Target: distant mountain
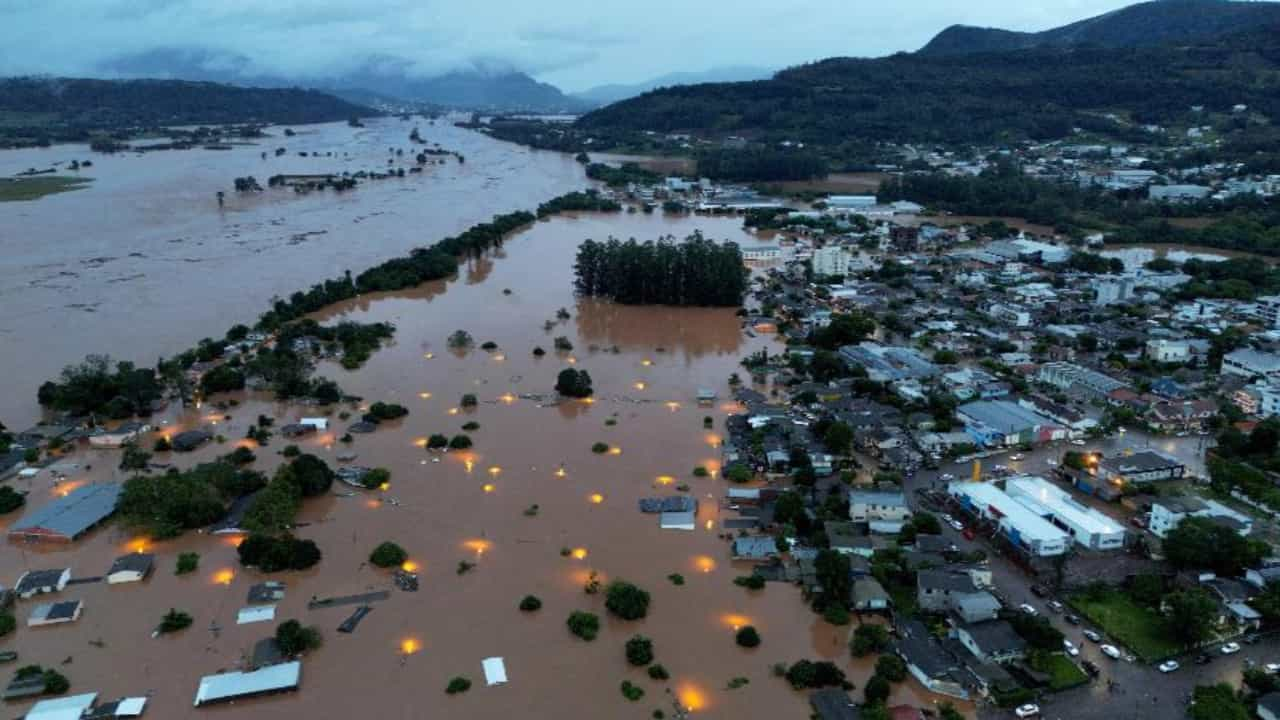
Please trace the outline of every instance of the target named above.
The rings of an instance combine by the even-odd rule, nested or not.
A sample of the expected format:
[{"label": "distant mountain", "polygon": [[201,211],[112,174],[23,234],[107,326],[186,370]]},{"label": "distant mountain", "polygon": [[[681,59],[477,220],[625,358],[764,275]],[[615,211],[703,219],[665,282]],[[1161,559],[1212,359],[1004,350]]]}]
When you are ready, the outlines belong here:
[{"label": "distant mountain", "polygon": [[1139,47],[1198,40],[1246,31],[1258,27],[1280,23],[1280,2],[1239,2],[1231,0],[1156,0],[1132,5],[1125,8],[1049,30],[1033,33],[959,25],[946,28],[920,50],[919,54],[935,56],[1019,50],[1048,47],[1058,48],[1092,46],[1107,48]]},{"label": "distant mountain", "polygon": [[436,75],[424,75],[407,59],[389,56],[369,57],[351,69],[338,74],[291,77],[261,70],[246,56],[213,49],[179,47],[156,49],[114,58],[102,64],[102,72],[129,77],[172,77],[191,80],[204,80],[256,87],[312,87],[353,97],[380,98],[379,105],[395,100],[426,103],[464,109],[513,111],[518,110],[548,112],[585,110],[590,105],[566,95],[552,85],[539,82],[525,74],[507,68],[483,66]]},{"label": "distant mountain", "polygon": [[697,72],[679,72],[667,74],[644,82],[632,84],[611,84],[599,86],[571,95],[576,98],[594,105],[604,105],[633,97],[656,88],[718,82],[734,82],[764,79],[771,77],[775,71],[759,67],[745,66],[728,66]]},{"label": "distant mountain", "polygon": [[577,121],[577,129],[591,134],[636,131],[685,132],[709,136],[736,135],[772,142],[791,140],[829,148],[861,142],[1000,142],[1067,137],[1078,127],[1117,137],[1145,138],[1141,124],[1196,120],[1189,115],[1191,106],[1204,106],[1208,112],[1229,112],[1236,104],[1248,105],[1249,112],[1280,123],[1280,27],[1263,25],[1248,33],[1165,46],[1122,48],[1040,48],[946,56],[903,53],[879,59],[835,58],[781,71],[770,80],[664,88],[590,112]]},{"label": "distant mountain", "polygon": [[110,80],[71,78],[28,77],[0,79],[0,113],[8,116],[6,124],[12,128],[27,122],[49,129],[78,129],[83,130],[207,123],[301,123],[343,120],[372,112],[369,108],[353,104],[319,91],[290,88],[246,88],[214,83],[173,80]]}]

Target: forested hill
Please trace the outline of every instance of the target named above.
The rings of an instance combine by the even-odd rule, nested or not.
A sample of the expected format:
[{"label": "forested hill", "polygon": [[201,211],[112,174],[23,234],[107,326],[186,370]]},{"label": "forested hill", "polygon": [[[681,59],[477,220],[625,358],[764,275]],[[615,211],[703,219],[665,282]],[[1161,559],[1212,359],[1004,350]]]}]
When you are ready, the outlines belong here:
[{"label": "forested hill", "polygon": [[109,80],[36,77],[0,79],[0,113],[9,127],[26,124],[58,130],[77,129],[87,130],[206,123],[248,123],[253,122],[298,123],[336,121],[374,112],[369,109],[321,92],[294,88],[282,89],[245,88],[216,83],[173,80]]},{"label": "forested hill", "polygon": [[1232,0],[1157,0],[1140,3],[1105,14],[1041,32],[1032,33],[959,25],[951,26],[940,33],[918,52],[927,55],[947,55],[1018,50],[1039,47],[1068,47],[1091,46],[1113,48],[1134,47],[1202,40],[1280,23],[1280,2],[1240,2]]},{"label": "forested hill", "polygon": [[1115,112],[1135,123],[1165,123],[1187,115],[1191,106],[1201,105],[1211,112],[1224,112],[1241,103],[1275,121],[1280,119],[1280,25],[1192,44],[1129,48],[1046,48],[940,57],[917,54],[900,54],[878,59],[835,58],[786,70],[769,80],[664,88],[601,109],[579,118],[580,129],[602,131],[648,130],[741,135],[774,141],[795,140],[825,146],[856,139],[877,141],[988,142],[1023,138],[1048,139],[1064,137],[1077,127],[1116,134],[1128,128],[1103,117],[1099,111]]}]

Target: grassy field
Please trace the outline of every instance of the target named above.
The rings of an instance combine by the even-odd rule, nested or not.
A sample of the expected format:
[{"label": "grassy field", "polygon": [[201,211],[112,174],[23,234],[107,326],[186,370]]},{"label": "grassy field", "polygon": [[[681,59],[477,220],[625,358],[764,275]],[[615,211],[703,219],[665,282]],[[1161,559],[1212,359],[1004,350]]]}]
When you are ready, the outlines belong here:
[{"label": "grassy field", "polygon": [[80,189],[90,183],[90,179],[73,177],[49,175],[18,178],[0,178],[0,202],[36,200],[47,195]]},{"label": "grassy field", "polygon": [[1077,595],[1071,599],[1072,604],[1084,615],[1146,662],[1154,662],[1178,653],[1182,648],[1173,635],[1166,618],[1151,610],[1138,605],[1118,591],[1112,591],[1098,599],[1092,599],[1084,595]]},{"label": "grassy field", "polygon": [[1047,657],[1043,667],[1038,669],[1051,675],[1050,690],[1059,691],[1078,686],[1088,681],[1088,677],[1070,658],[1063,654],[1055,653]]}]

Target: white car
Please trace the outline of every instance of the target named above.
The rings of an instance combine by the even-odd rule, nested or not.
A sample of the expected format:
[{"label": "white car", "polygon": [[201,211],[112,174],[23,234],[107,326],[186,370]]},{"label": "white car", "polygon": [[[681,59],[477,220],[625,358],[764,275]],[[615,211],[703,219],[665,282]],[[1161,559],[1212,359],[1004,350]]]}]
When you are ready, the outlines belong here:
[{"label": "white car", "polygon": [[941,517],[944,523],[949,525],[953,523],[954,519],[948,514],[943,514]]},{"label": "white car", "polygon": [[1180,665],[1175,661],[1169,660],[1162,663],[1158,666],[1159,671],[1163,673],[1170,673],[1179,669]]},{"label": "white car", "polygon": [[1063,643],[1064,649],[1067,654],[1072,657],[1078,656],[1080,652],[1078,648],[1076,648],[1072,642],[1064,639]]},{"label": "white car", "polygon": [[1096,632],[1092,630],[1087,629],[1082,631],[1083,636],[1089,640],[1096,643],[1101,641],[1101,636]]},{"label": "white car", "polygon": [[1024,613],[1028,615],[1034,616],[1038,614],[1036,609],[1030,605],[1024,603],[1019,606],[1019,609]]},{"label": "white car", "polygon": [[1079,439],[1074,439],[1069,442],[1074,446],[1082,446],[1086,445],[1086,441]]},{"label": "white car", "polygon": [[1238,643],[1233,642],[1222,645],[1219,651],[1224,655],[1234,654],[1240,651],[1241,647]]},{"label": "white car", "polygon": [[1009,461],[1021,461],[1026,457],[1020,453],[1016,453],[1009,456]]},{"label": "white car", "polygon": [[1040,708],[1035,704],[1028,703],[1018,707],[1015,710],[1015,715],[1019,718],[1023,719],[1038,716],[1040,713]]},{"label": "white car", "polygon": [[1055,613],[1060,613],[1064,611],[1064,606],[1059,601],[1053,600],[1048,603],[1048,607]]},{"label": "white car", "polygon": [[1108,644],[1104,644],[1099,647],[1103,654],[1110,658],[1117,660],[1121,658],[1121,654],[1118,648]]},{"label": "white car", "polygon": [[956,520],[951,520],[949,524],[954,529],[957,531],[962,531],[966,528],[960,521]]},{"label": "white car", "polygon": [[1280,673],[1280,663],[1269,663],[1264,665],[1265,671],[1269,674],[1276,674]]},{"label": "white car", "polygon": [[940,479],[947,482],[954,481],[956,478],[955,474],[947,473],[942,474]]}]

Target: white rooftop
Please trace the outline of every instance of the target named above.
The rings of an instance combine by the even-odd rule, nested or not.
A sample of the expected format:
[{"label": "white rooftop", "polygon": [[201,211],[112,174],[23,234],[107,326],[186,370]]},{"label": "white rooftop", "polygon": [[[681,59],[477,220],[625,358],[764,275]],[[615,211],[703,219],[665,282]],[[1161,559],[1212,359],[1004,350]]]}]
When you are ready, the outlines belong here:
[{"label": "white rooftop", "polygon": [[1006,486],[1009,495],[1018,501],[1028,505],[1034,511],[1040,512],[1037,504],[1070,525],[1094,534],[1115,534],[1124,532],[1123,526],[1105,515],[1076,501],[1069,493],[1037,476],[1020,476],[1006,480]]},{"label": "white rooftop", "polygon": [[87,708],[91,707],[97,696],[96,692],[52,699],[42,700],[34,704],[24,717],[27,720],[78,720]]},{"label": "white rooftop", "polygon": [[493,657],[482,660],[482,665],[488,687],[507,683],[507,675],[503,658],[499,657]]},{"label": "white rooftop", "polygon": [[989,514],[993,511],[1007,520],[1010,525],[1023,537],[1029,541],[1049,542],[1066,540],[1067,534],[1001,490],[993,484],[984,482],[954,482],[949,484],[948,491],[953,495],[962,494],[968,497],[974,505]]},{"label": "white rooftop", "polygon": [[275,616],[275,605],[263,605],[261,606],[252,606],[243,608],[238,611],[237,622],[240,625],[274,620]]},{"label": "white rooftop", "polygon": [[194,702],[195,706],[265,693],[295,688],[299,683],[301,664],[298,660],[266,667],[250,672],[230,672],[205,676],[201,680]]}]

